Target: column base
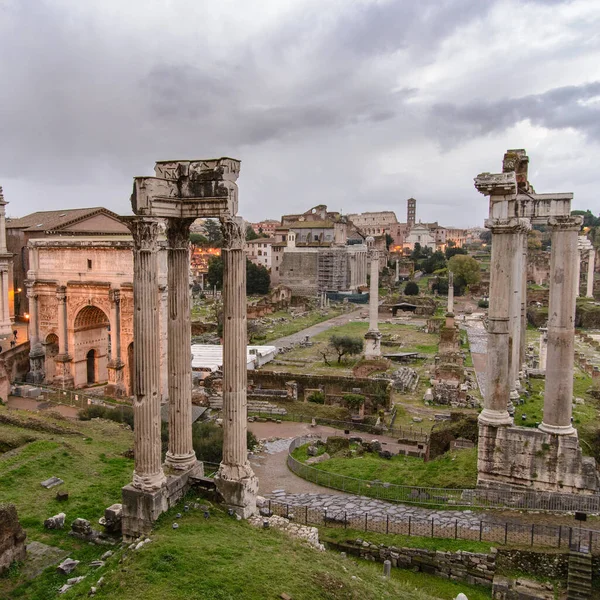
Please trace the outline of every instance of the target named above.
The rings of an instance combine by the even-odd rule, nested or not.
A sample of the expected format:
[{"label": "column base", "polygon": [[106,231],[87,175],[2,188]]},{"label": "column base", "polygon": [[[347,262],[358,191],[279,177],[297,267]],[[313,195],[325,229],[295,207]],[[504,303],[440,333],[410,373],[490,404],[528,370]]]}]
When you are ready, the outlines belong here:
[{"label": "column base", "polygon": [[498,426],[513,425],[513,419],[510,415],[507,410],[497,410],[486,408],[485,407],[478,417],[478,421],[480,425]]},{"label": "column base", "polygon": [[122,525],[123,537],[125,541],[130,541],[140,536],[149,534],[154,523],[162,513],[178,502],[188,491],[192,484],[192,477],[202,477],[204,472],[202,463],[196,463],[195,467],[183,473],[171,474],[167,477],[163,486],[155,490],[142,490],[131,484],[122,487],[123,512]]},{"label": "column base", "polygon": [[560,426],[556,425],[547,424],[543,422],[538,426],[539,430],[549,434],[564,435],[573,435],[577,436],[577,430],[571,425]]},{"label": "column base", "polygon": [[254,474],[249,464],[245,465],[228,465],[221,463],[219,470],[215,476],[215,484],[224,501],[227,506],[235,511],[241,518],[245,519],[257,513],[256,498],[258,491],[258,479]]},{"label": "column base", "polygon": [[139,490],[145,492],[152,492],[162,487],[166,482],[166,477],[162,469],[159,473],[141,475],[134,471],[132,485]]},{"label": "column base", "polygon": [[372,359],[381,358],[381,346],[380,348],[382,334],[378,331],[370,330],[364,335],[365,343],[365,349],[364,356],[366,360]]},{"label": "column base", "polygon": [[194,467],[197,462],[196,453],[192,451],[191,453],[183,455],[174,454],[167,450],[165,460],[165,465],[170,468],[180,471],[187,470]]},{"label": "column base", "polygon": [[112,397],[119,398],[127,396],[126,389],[124,382],[124,370],[125,364],[119,360],[111,361],[107,364],[108,376],[108,383],[105,389],[105,395]]},{"label": "column base", "polygon": [[27,383],[36,384],[40,384],[44,382],[45,378],[44,364],[45,362],[45,354],[43,348],[35,348],[29,353],[30,367],[30,371],[27,373],[26,378]]}]

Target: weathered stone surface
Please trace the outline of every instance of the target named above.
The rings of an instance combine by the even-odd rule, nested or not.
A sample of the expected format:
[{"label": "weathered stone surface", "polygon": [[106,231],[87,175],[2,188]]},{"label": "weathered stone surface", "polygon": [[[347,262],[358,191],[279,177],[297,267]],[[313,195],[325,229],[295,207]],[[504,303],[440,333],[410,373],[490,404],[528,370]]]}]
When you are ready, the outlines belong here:
[{"label": "weathered stone surface", "polygon": [[21,570],[21,572],[26,579],[33,579],[43,572],[47,568],[56,564],[67,556],[67,552],[59,548],[35,541],[29,543],[26,548],[27,550],[27,558]]},{"label": "weathered stone surface", "polygon": [[99,519],[99,524],[103,526],[107,534],[117,534],[121,532],[123,509],[122,504],[116,503],[105,509],[105,513],[103,517]]},{"label": "weathered stone surface", "polygon": [[61,529],[63,528],[66,516],[65,513],[61,513],[49,518],[44,521],[44,527],[47,529]]},{"label": "weathered stone surface", "polygon": [[23,561],[26,556],[26,548],[25,543],[26,535],[18,520],[17,513],[15,506],[11,504],[2,504],[0,507],[0,574],[7,570],[14,561]]},{"label": "weathered stone surface", "polygon": [[305,464],[310,465],[318,464],[319,463],[327,460],[331,458],[331,456],[326,452],[318,456],[314,456],[310,458],[305,461]]},{"label": "weathered stone surface", "polygon": [[47,489],[51,489],[51,488],[61,484],[65,482],[61,479],[57,477],[52,477],[42,482],[41,481],[42,488],[43,487]]},{"label": "weathered stone surface", "polygon": [[57,570],[59,573],[67,575],[73,572],[79,563],[80,561],[68,558],[58,565]]}]

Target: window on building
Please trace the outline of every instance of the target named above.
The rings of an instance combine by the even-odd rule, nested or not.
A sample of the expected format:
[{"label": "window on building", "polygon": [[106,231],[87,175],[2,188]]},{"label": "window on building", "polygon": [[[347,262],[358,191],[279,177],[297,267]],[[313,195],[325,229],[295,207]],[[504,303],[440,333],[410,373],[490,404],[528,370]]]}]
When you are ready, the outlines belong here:
[{"label": "window on building", "polygon": [[276,268],[276,271],[280,270],[279,269],[278,265]]},{"label": "window on building", "polygon": [[92,269],[92,261],[91,259],[87,259],[87,267],[88,269]]}]

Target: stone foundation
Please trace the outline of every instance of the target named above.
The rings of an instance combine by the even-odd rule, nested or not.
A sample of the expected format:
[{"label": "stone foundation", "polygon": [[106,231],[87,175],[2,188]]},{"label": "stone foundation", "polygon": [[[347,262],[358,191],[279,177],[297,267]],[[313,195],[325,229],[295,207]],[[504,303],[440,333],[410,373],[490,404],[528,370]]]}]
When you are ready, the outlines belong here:
[{"label": "stone foundation", "polygon": [[577,435],[559,435],[546,433],[538,429],[512,426],[504,427],[492,427],[480,424],[478,451],[478,487],[515,487],[566,493],[596,493],[600,487],[600,483],[594,458],[582,456]]},{"label": "stone foundation", "polygon": [[165,485],[156,491],[143,491],[129,484],[122,488],[122,526],[123,538],[128,541],[149,533],[159,516],[179,501],[191,488],[191,477],[202,477],[204,473],[203,464],[198,462],[195,467],[183,473],[172,474],[167,472],[167,479]]},{"label": "stone foundation", "polygon": [[6,505],[0,505],[0,574],[8,570],[11,564],[16,561],[24,561],[26,557],[26,547],[25,543],[26,535],[18,520],[15,506],[11,504]]},{"label": "stone foundation", "polygon": [[234,510],[236,514],[245,519],[257,513],[256,499],[258,492],[258,480],[249,466],[247,470],[242,466],[234,466],[221,463],[221,467],[215,476],[215,484],[219,493],[220,493],[228,507]]}]

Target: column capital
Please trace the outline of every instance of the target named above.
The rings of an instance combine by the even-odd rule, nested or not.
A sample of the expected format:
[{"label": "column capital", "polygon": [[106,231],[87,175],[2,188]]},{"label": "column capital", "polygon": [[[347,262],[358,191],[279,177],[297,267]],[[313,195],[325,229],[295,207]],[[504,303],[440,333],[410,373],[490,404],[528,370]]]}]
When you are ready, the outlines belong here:
[{"label": "column capital", "polygon": [[527,233],[531,228],[531,224],[528,219],[520,218],[515,218],[501,219],[498,218],[494,219],[485,219],[485,227],[490,230],[493,234],[508,234]]},{"label": "column capital", "polygon": [[118,305],[121,301],[121,290],[118,288],[111,288],[108,292],[108,299]]},{"label": "column capital", "polygon": [[37,295],[34,290],[35,282],[30,280],[24,282],[26,289],[26,296],[31,299],[33,299],[37,298]]},{"label": "column capital", "polygon": [[517,190],[517,181],[515,171],[510,172],[494,174],[486,172],[480,174],[474,178],[474,184],[476,189],[485,196],[503,196],[516,194]]},{"label": "column capital", "polygon": [[189,247],[189,237],[190,227],[194,221],[194,219],[178,218],[168,218],[166,221],[167,224],[166,231],[169,249],[183,249],[187,250]]},{"label": "column capital", "polygon": [[161,227],[161,220],[157,218],[141,216],[125,217],[123,220],[132,233],[135,251],[145,251],[154,252],[158,251],[158,239]]},{"label": "column capital", "polygon": [[66,301],[67,293],[67,289],[65,285],[58,285],[56,288],[56,294],[59,304],[63,303]]},{"label": "column capital", "polygon": [[243,250],[245,242],[245,232],[243,224],[243,219],[240,217],[229,216],[220,218],[223,240],[223,249],[238,249]]},{"label": "column capital", "polygon": [[580,215],[556,216],[548,218],[548,226],[554,231],[579,231],[583,223],[583,217]]}]

